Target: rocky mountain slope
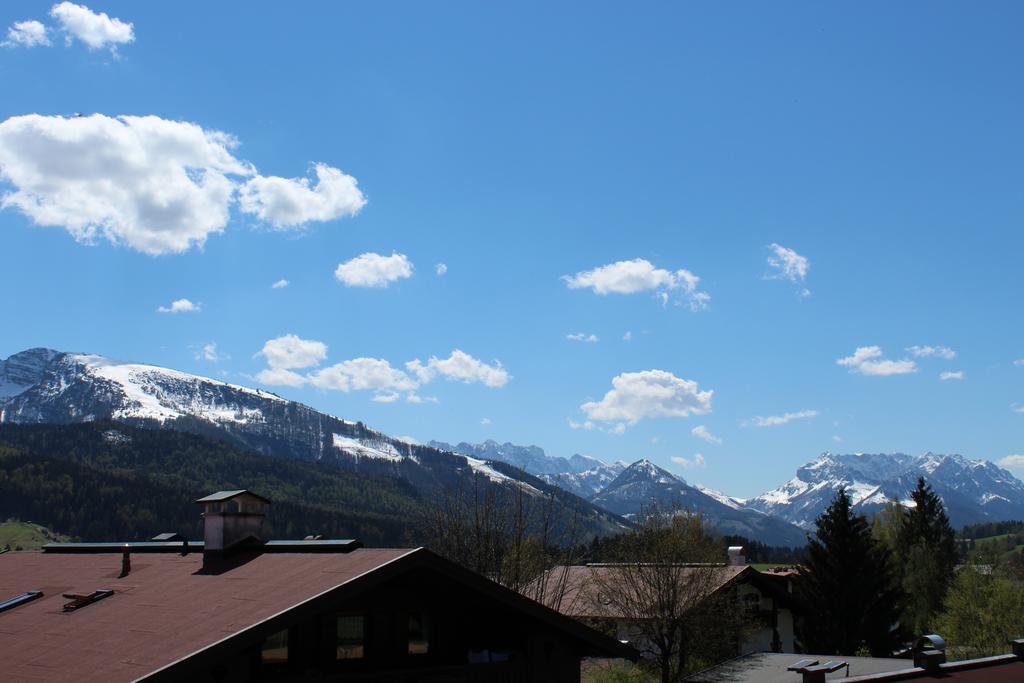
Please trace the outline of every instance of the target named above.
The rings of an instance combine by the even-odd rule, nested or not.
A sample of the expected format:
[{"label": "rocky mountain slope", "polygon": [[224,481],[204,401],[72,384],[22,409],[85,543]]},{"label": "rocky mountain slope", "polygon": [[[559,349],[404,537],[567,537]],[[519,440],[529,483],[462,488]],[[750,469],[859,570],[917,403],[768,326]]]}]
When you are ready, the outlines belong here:
[{"label": "rocky mountain slope", "polygon": [[588,498],[598,493],[626,468],[626,464],[619,461],[610,464],[590,456],[575,454],[568,458],[548,455],[538,446],[520,446],[507,442],[501,445],[491,439],[478,444],[462,442],[454,446],[440,441],[430,441],[428,445],[445,450],[464,454],[483,459],[505,462],[537,476],[548,483],[556,485],[581,497]]},{"label": "rocky mountain slope", "polygon": [[703,514],[710,525],[722,534],[739,535],[770,545],[795,547],[805,545],[806,532],[787,522],[736,504],[727,504],[689,484],[648,460],[640,460],[629,466],[603,490],[591,499],[593,503],[609,511],[626,516],[635,515],[655,502],[664,508],[677,503],[682,509]]},{"label": "rocky mountain slope", "polygon": [[888,500],[895,498],[907,504],[918,477],[923,476],[945,503],[951,522],[955,527],[986,521],[1024,518],[1024,483],[1005,470],[988,461],[968,459],[960,455],[927,453],[916,456],[901,454],[833,454],[827,452],[798,470],[795,477],[781,486],[744,502],[744,507],[779,517],[804,528],[812,528],[815,520],[828,506],[840,486],[844,486],[851,496],[856,511],[870,515],[881,509]]}]

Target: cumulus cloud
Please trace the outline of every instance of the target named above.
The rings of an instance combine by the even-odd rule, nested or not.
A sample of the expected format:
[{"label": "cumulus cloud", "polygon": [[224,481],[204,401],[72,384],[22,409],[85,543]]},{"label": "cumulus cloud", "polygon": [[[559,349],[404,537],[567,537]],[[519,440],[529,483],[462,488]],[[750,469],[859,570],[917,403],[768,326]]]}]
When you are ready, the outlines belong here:
[{"label": "cumulus cloud", "polygon": [[489,418],[485,417],[480,419],[480,424],[484,426],[491,425],[493,421]]},{"label": "cumulus cloud", "polygon": [[499,361],[490,366],[457,349],[446,359],[431,358],[427,363],[417,360],[405,363],[407,370],[394,366],[386,359],[362,357],[347,360],[302,374],[293,371],[318,366],[327,357],[327,347],[322,342],[302,339],[292,333],[266,342],[262,350],[255,355],[265,357],[269,368],[257,374],[256,379],[265,384],[299,386],[307,383],[318,388],[343,392],[366,391],[373,392],[372,400],[382,403],[393,403],[403,395],[407,402],[416,404],[437,401],[436,397],[421,397],[417,392],[422,386],[439,377],[470,383],[477,382],[493,387],[502,387],[511,378]]},{"label": "cumulus cloud", "polygon": [[418,359],[406,363],[406,367],[421,383],[425,383],[439,376],[447,379],[470,383],[478,382],[490,387],[502,387],[512,378],[499,361],[495,360],[493,364],[489,365],[456,348],[447,359],[440,359],[432,356],[425,364]]},{"label": "cumulus cloud", "polygon": [[566,339],[572,341],[594,343],[599,341],[599,337],[593,334],[587,334],[582,332],[580,333],[575,333],[566,335]]},{"label": "cumulus cloud", "polygon": [[[768,264],[773,270],[773,274],[766,276],[770,279],[780,279],[787,280],[796,284],[800,284],[804,282],[810,266],[809,260],[792,249],[773,242],[769,247],[771,252],[767,260]],[[800,292],[801,296],[810,296],[810,289],[802,288]]]},{"label": "cumulus cloud", "polygon": [[301,386],[307,382],[307,378],[300,374],[290,370],[282,368],[271,368],[262,370],[255,376],[257,381],[263,384],[275,386],[287,386],[294,387]]},{"label": "cumulus cloud", "polygon": [[8,29],[6,41],[0,43],[4,47],[16,47],[20,46],[28,48],[39,46],[49,46],[51,43],[48,37],[46,26],[37,20],[26,20],[13,23]]},{"label": "cumulus cloud", "polygon": [[280,289],[288,287],[291,283],[286,279],[280,279],[276,281],[270,286],[274,289]]},{"label": "cumulus cloud", "polygon": [[278,229],[288,229],[302,226],[313,221],[323,222],[357,214],[367,202],[357,185],[355,178],[323,163],[318,163],[313,166],[318,179],[316,185],[311,187],[308,178],[291,179],[273,176],[255,176],[241,186],[239,196],[239,208],[245,213],[254,215]]},{"label": "cumulus cloud", "polygon": [[403,371],[392,366],[387,360],[361,357],[341,362],[322,369],[310,375],[309,380],[314,386],[346,392],[365,390],[375,391],[379,395],[387,395],[394,392],[412,391],[420,385]]},{"label": "cumulus cloud", "polygon": [[[257,175],[253,166],[232,156],[239,142],[230,135],[187,122],[168,120],[155,116],[129,116],[111,117],[98,114],[68,118],[33,114],[10,118],[0,123],[0,178],[15,188],[0,197],[1,207],[17,209],[38,225],[64,228],[77,240],[88,243],[100,238],[149,254],[179,253],[204,244],[208,237],[224,231],[240,183]],[[306,215],[317,214],[315,205]]]},{"label": "cumulus cloud", "polygon": [[622,337],[623,341],[627,341],[627,342],[632,340],[633,336],[631,331],[626,331]]},{"label": "cumulus cloud", "polygon": [[435,272],[437,276],[442,276],[446,274],[448,270],[447,264],[443,263],[439,263],[435,265]]},{"label": "cumulus cloud", "polygon": [[1024,413],[1024,405],[1015,403],[1011,405],[1011,409],[1013,412],[1020,413]]},{"label": "cumulus cloud", "polygon": [[691,434],[701,439],[713,444],[722,444],[722,439],[714,435],[703,425],[699,425],[691,429]]},{"label": "cumulus cloud", "polygon": [[54,18],[65,32],[68,44],[75,38],[81,41],[91,49],[110,47],[113,52],[119,44],[131,43],[134,39],[133,24],[116,18],[111,18],[105,13],[94,12],[85,6],[65,1],[55,5],[50,11],[50,16]]},{"label": "cumulus cloud", "polygon": [[689,459],[681,456],[672,456],[671,461],[685,469],[700,467],[706,467],[706,463],[704,457],[701,453],[696,453],[693,458]]},{"label": "cumulus cloud", "polygon": [[1024,470],[1024,455],[1018,454],[1006,456],[997,461],[997,464],[1005,468],[1018,469]]},{"label": "cumulus cloud", "polygon": [[386,287],[392,282],[402,279],[411,277],[413,272],[413,263],[403,254],[394,253],[390,256],[384,256],[370,251],[338,265],[335,271],[335,278],[347,286],[352,287]]},{"label": "cumulus cloud", "polygon": [[964,371],[948,371],[944,372],[940,372],[939,379],[944,381],[947,380],[962,380],[966,377]]},{"label": "cumulus cloud", "polygon": [[882,358],[883,354],[882,349],[878,346],[869,346],[867,347],[857,347],[852,355],[837,360],[836,363],[842,366],[849,367],[850,371],[869,376],[887,376],[913,373],[918,371],[916,363],[912,360],[907,359],[899,360],[888,360]]},{"label": "cumulus cloud", "polygon": [[1019,366],[1024,366],[1024,358],[1020,359],[1018,359],[1014,361],[1014,365]]},{"label": "cumulus cloud", "polygon": [[941,346],[920,346],[916,345],[907,348],[906,351],[917,357],[937,357],[949,360],[954,359],[957,355],[955,351],[950,348]]},{"label": "cumulus cloud", "polygon": [[795,420],[815,418],[819,413],[817,410],[803,410],[805,411],[783,413],[783,415],[773,416],[757,416],[745,422],[744,426],[765,427],[780,426]]},{"label": "cumulus cloud", "polygon": [[679,378],[665,370],[647,370],[649,371],[621,373],[612,379],[613,388],[599,401],[584,402],[580,407],[590,421],[620,422],[634,424],[645,418],[666,417],[684,417],[709,413],[711,409],[712,390],[700,391],[696,381]]},{"label": "cumulus cloud", "polygon": [[201,309],[201,304],[194,303],[188,299],[184,298],[173,301],[169,307],[161,306],[156,310],[160,313],[172,313],[199,312]]},{"label": "cumulus cloud", "polygon": [[261,351],[255,355],[264,357],[270,368],[275,370],[286,369],[301,369],[316,366],[326,358],[327,352],[327,346],[322,342],[314,340],[305,340],[292,333],[266,341]]},{"label": "cumulus cloud", "polygon": [[647,291],[655,292],[660,301],[665,305],[670,299],[670,292],[680,295],[682,303],[696,311],[707,308],[711,295],[699,290],[700,278],[688,270],[683,269],[672,271],[656,267],[646,259],[636,258],[606,265],[587,271],[583,271],[571,276],[567,275],[562,277],[570,289],[588,288],[600,295],[606,295],[611,293],[632,294]]}]

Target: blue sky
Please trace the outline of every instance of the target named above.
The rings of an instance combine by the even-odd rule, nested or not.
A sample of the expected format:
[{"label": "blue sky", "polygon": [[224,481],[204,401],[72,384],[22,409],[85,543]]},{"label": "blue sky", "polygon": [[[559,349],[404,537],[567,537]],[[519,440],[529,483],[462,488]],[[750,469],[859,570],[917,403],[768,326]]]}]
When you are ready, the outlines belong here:
[{"label": "blue sky", "polygon": [[[453,441],[491,438],[609,459],[649,458],[688,479],[744,497],[772,488],[821,451],[955,452],[996,461],[1024,452],[1024,352],[1021,267],[1024,254],[1024,101],[1018,3],[705,4],[537,3],[88,3],[89,11],[18,2],[0,5],[7,45],[0,49],[0,193],[0,230],[5,310],[0,356],[41,345],[158,364],[265,388],[396,435]],[[160,313],[185,298],[199,310]],[[693,433],[699,425],[720,444]]]}]

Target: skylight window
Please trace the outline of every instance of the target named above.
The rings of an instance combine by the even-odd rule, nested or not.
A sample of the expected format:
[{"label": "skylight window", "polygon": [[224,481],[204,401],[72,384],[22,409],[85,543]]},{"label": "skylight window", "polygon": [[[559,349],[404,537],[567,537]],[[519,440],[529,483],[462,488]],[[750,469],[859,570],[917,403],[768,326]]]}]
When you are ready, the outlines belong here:
[{"label": "skylight window", "polygon": [[109,589],[99,589],[88,595],[70,594],[64,594],[63,597],[70,600],[62,607],[65,612],[75,611],[76,610],[113,595],[114,591]]},{"label": "skylight window", "polygon": [[8,610],[33,600],[43,595],[42,591],[29,591],[23,594],[6,600],[0,603],[0,612]]}]

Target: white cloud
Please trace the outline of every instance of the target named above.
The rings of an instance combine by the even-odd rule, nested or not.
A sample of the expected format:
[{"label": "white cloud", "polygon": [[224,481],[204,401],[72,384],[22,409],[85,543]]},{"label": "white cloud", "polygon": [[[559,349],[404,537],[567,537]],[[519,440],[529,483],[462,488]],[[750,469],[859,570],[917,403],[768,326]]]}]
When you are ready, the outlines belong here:
[{"label": "white cloud", "polygon": [[437,263],[435,266],[435,272],[437,276],[442,276],[446,274],[448,270],[447,264],[442,263]]},{"label": "white cloud", "polygon": [[201,358],[207,361],[216,362],[229,358],[230,357],[217,351],[217,346],[215,342],[210,342],[203,345],[196,354],[197,359]]},{"label": "white cloud", "polygon": [[366,390],[375,392],[374,400],[381,402],[392,402],[398,398],[397,392],[413,392],[419,385],[417,381],[401,370],[392,366],[387,360],[361,357],[341,362],[317,371],[309,376],[310,383],[318,388],[338,390],[347,393],[353,391],[362,391]]},{"label": "white cloud", "polygon": [[24,21],[16,22],[9,27],[7,34],[7,40],[0,44],[5,47],[13,47],[22,46],[28,48],[39,46],[48,46],[51,44],[47,34],[47,28],[41,22],[34,20],[26,20]]},{"label": "white cloud", "polygon": [[499,361],[495,360],[491,366],[456,348],[447,359],[440,359],[432,356],[426,364],[417,359],[406,363],[406,368],[419,379],[420,383],[425,383],[438,376],[467,383],[479,382],[490,387],[502,387],[512,378]]},{"label": "white cloud", "polygon": [[622,339],[627,342],[632,340],[633,336],[631,331],[626,331],[623,336]]},{"label": "white cloud", "polygon": [[1018,454],[1005,456],[995,463],[1005,468],[1024,470],[1024,455]]},{"label": "white cloud", "polygon": [[257,356],[263,355],[271,369],[300,369],[317,365],[327,357],[327,347],[324,343],[314,340],[305,340],[292,333],[267,341]]},{"label": "white cloud", "polygon": [[282,368],[272,368],[261,370],[256,376],[256,380],[260,383],[268,385],[275,385],[290,386],[294,387],[303,385],[307,382],[307,378],[300,374],[290,370]]},{"label": "white cloud", "polygon": [[275,282],[270,286],[274,289],[280,289],[288,287],[291,283],[286,279],[281,279]]},{"label": "white cloud", "polygon": [[458,380],[466,383],[479,382],[492,387],[501,387],[511,378],[498,361],[493,365],[488,365],[457,349],[446,359],[432,358],[425,364],[418,360],[406,363],[408,372],[392,365],[388,360],[363,357],[343,361],[302,375],[292,370],[316,366],[326,359],[327,347],[322,342],[302,339],[290,334],[267,342],[258,354],[265,357],[270,368],[257,374],[257,380],[263,383],[296,386],[308,383],[318,388],[345,392],[370,391],[374,394],[372,400],[382,403],[395,403],[403,393],[406,402],[416,404],[438,402],[437,398],[420,396],[417,390],[437,377]]},{"label": "white cloud", "polygon": [[105,13],[94,12],[85,6],[65,1],[55,5],[50,11],[50,16],[56,20],[67,34],[68,43],[73,38],[79,39],[91,49],[97,49],[109,46],[113,52],[119,44],[127,44],[134,40],[133,24],[116,18],[111,18]]},{"label": "white cloud", "polygon": [[[783,246],[773,242],[769,247],[772,253],[767,259],[769,266],[775,269],[775,273],[767,277],[771,279],[784,279],[798,284],[803,283],[810,267],[809,260],[792,249]],[[800,296],[810,296],[810,290],[803,289]]]},{"label": "white cloud", "polygon": [[357,185],[356,179],[338,169],[319,162],[313,166],[318,180],[312,188],[308,178],[291,179],[273,176],[255,176],[241,186],[239,194],[239,206],[242,211],[256,216],[278,229],[286,229],[298,227],[312,221],[322,222],[357,214],[367,202]]},{"label": "white cloud", "polygon": [[834,442],[839,443],[842,441],[841,437],[837,435],[833,435],[832,438],[832,439]]},{"label": "white cloud", "polygon": [[336,279],[350,287],[386,287],[392,282],[412,276],[414,266],[404,254],[394,253],[390,256],[383,256],[375,253],[367,252],[346,262],[339,264],[335,272]]},{"label": "white cloud", "polygon": [[922,346],[916,345],[907,348],[906,351],[917,357],[937,357],[949,360],[954,359],[957,355],[955,351],[950,348],[941,346]]},{"label": "white cloud", "polygon": [[[607,427],[597,424],[590,420],[586,420],[583,422],[577,422],[568,417],[567,421],[570,428],[574,430],[595,431],[611,434],[620,435],[624,433],[626,429],[625,423],[620,422],[611,425]],[[656,437],[652,442],[656,442]]]},{"label": "white cloud", "polygon": [[703,425],[699,425],[691,429],[691,434],[708,442],[714,444],[722,444],[722,439],[714,435]]},{"label": "white cloud", "polygon": [[1014,403],[1015,404],[1011,404],[1011,409],[1013,412],[1020,413],[1024,413],[1024,404],[1020,404]]},{"label": "white cloud", "polygon": [[698,467],[706,467],[706,463],[704,457],[701,453],[696,453],[691,460],[681,456],[672,456],[671,459],[674,463],[686,469]]},{"label": "white cloud", "polygon": [[870,346],[866,347],[857,347],[853,355],[836,360],[836,363],[850,368],[850,372],[856,372],[864,375],[875,376],[885,376],[907,374],[917,372],[917,367],[914,361],[907,359],[897,361],[882,359],[883,352],[879,346]]},{"label": "white cloud", "polygon": [[201,304],[194,303],[188,299],[184,298],[173,301],[169,307],[161,306],[156,310],[161,313],[169,313],[198,312],[201,310]]},{"label": "white cloud", "polygon": [[767,427],[783,425],[795,420],[815,418],[819,413],[817,410],[805,410],[797,412],[787,413],[777,416],[757,416],[744,422],[744,426]]},{"label": "white cloud", "polygon": [[670,300],[669,291],[676,292],[682,296],[683,302],[695,311],[707,308],[710,295],[699,290],[699,277],[687,270],[681,269],[674,272],[656,267],[645,259],[638,258],[606,265],[587,271],[582,271],[574,275],[561,277],[571,289],[588,288],[600,295],[606,295],[610,293],[631,294],[646,291],[655,291],[664,305]]},{"label": "white cloud", "polygon": [[697,382],[679,378],[665,370],[650,370],[639,372],[621,373],[612,379],[613,388],[599,401],[584,402],[580,407],[590,421],[619,421],[633,425],[641,419],[659,417],[684,417],[694,414],[698,415],[710,412],[713,390],[699,391]]},{"label": "white cloud", "polygon": [[1018,359],[1013,362],[1014,365],[1019,366],[1024,366],[1024,358],[1020,359]]},{"label": "white cloud", "polygon": [[[64,228],[77,240],[88,243],[100,238],[149,254],[179,253],[204,244],[209,236],[223,232],[230,218],[230,209],[240,182],[257,174],[253,165],[235,158],[232,151],[239,144],[232,136],[188,122],[166,120],[156,116],[130,116],[110,117],[99,114],[67,118],[32,114],[10,118],[0,123],[0,179],[15,187],[0,198],[1,207],[17,209],[38,225]],[[316,214],[315,205],[305,215]]]},{"label": "white cloud", "polygon": [[939,374],[939,379],[944,381],[947,380],[961,380],[965,379],[965,373],[962,371],[946,371]]},{"label": "white cloud", "polygon": [[480,424],[486,426],[492,424],[492,422],[490,418],[485,417],[480,419]]},{"label": "white cloud", "polygon": [[566,339],[572,341],[594,343],[599,341],[599,337],[593,334],[580,333],[570,334],[566,335]]}]

